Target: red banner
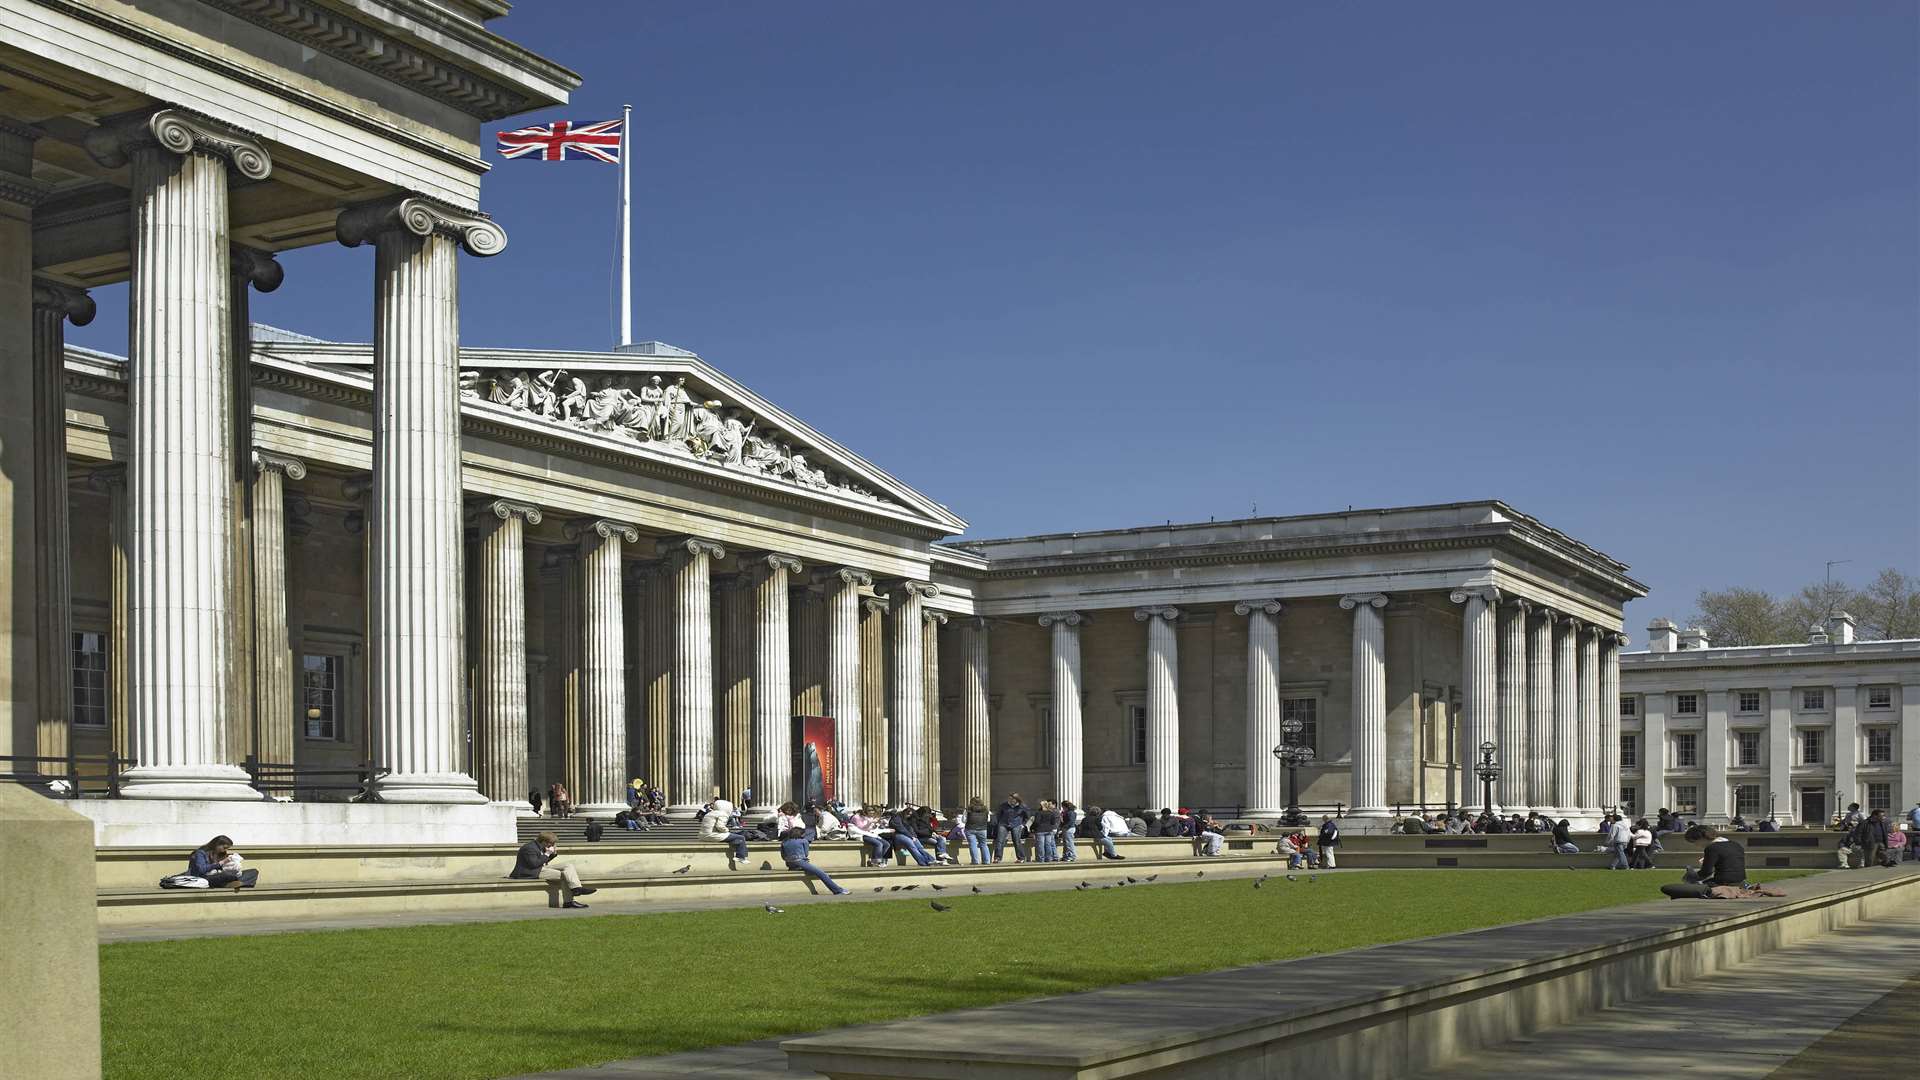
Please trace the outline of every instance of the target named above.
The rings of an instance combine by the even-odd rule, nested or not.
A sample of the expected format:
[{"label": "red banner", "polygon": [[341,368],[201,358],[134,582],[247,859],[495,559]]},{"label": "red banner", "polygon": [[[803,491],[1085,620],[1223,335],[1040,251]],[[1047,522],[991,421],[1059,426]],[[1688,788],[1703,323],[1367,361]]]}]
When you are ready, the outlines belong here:
[{"label": "red banner", "polygon": [[834,722],[832,717],[812,716],[795,716],[793,725],[794,739],[793,753],[795,801],[803,807],[809,803],[825,804],[838,796],[834,784],[835,760]]}]

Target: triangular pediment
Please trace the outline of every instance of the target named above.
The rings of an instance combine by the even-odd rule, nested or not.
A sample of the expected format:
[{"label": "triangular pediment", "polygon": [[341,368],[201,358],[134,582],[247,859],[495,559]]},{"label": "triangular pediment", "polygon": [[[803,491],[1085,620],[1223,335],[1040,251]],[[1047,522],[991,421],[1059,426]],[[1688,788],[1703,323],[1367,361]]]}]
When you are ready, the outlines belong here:
[{"label": "triangular pediment", "polygon": [[[964,530],[964,520],[726,376],[692,352],[654,341],[612,352],[462,348],[460,386],[464,410],[478,414],[508,414],[517,422],[546,425],[621,444],[642,455],[679,461],[695,471],[712,471],[916,519],[948,533]],[[255,339],[259,354],[347,371],[364,371],[371,366],[371,346],[316,342]]]}]

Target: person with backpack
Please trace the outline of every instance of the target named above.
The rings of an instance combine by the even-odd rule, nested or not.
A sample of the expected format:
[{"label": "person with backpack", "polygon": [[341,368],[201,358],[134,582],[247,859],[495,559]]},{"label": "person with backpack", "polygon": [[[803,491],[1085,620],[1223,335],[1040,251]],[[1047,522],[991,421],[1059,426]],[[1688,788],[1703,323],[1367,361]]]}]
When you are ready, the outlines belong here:
[{"label": "person with backpack", "polygon": [[1319,831],[1319,839],[1321,867],[1325,869],[1337,868],[1335,850],[1340,842],[1338,825],[1330,814],[1323,818]]}]

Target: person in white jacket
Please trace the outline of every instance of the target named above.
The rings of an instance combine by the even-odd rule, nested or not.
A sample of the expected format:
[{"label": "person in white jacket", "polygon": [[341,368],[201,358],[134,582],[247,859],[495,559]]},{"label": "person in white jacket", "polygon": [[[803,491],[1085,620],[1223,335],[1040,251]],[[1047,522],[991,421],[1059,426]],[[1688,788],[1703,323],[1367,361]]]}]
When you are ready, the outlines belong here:
[{"label": "person in white jacket", "polygon": [[1107,810],[1099,814],[1097,833],[1100,846],[1096,853],[1098,858],[1125,859],[1115,849],[1112,841],[1114,837],[1131,836],[1132,832],[1126,820],[1119,814],[1112,810]]},{"label": "person in white jacket", "polygon": [[716,799],[701,819],[699,837],[703,840],[728,844],[729,849],[728,866],[730,870],[737,870],[740,862],[748,858],[749,852],[744,832],[730,825],[734,810],[733,804],[725,799]]},{"label": "person in white jacket", "polygon": [[1628,850],[1632,840],[1631,830],[1621,815],[1608,815],[1607,820],[1608,824],[1607,843],[1612,858],[1608,869],[1624,870],[1629,869]]}]

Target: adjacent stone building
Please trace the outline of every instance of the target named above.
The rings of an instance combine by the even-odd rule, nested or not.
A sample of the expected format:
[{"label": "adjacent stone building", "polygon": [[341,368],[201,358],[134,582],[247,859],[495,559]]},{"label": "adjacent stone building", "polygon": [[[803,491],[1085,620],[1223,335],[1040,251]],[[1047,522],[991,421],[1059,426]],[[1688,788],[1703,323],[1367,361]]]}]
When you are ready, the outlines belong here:
[{"label": "adjacent stone building", "polygon": [[1850,803],[1896,812],[1920,803],[1920,640],[1856,641],[1854,619],[1841,612],[1828,625],[1811,627],[1808,642],[1716,649],[1699,629],[1682,631],[1665,618],[1648,627],[1648,649],[1621,655],[1620,720],[1621,804],[1648,815],[1665,806],[1716,823],[1738,815],[1752,822],[1771,815],[1784,824],[1823,824]]}]

